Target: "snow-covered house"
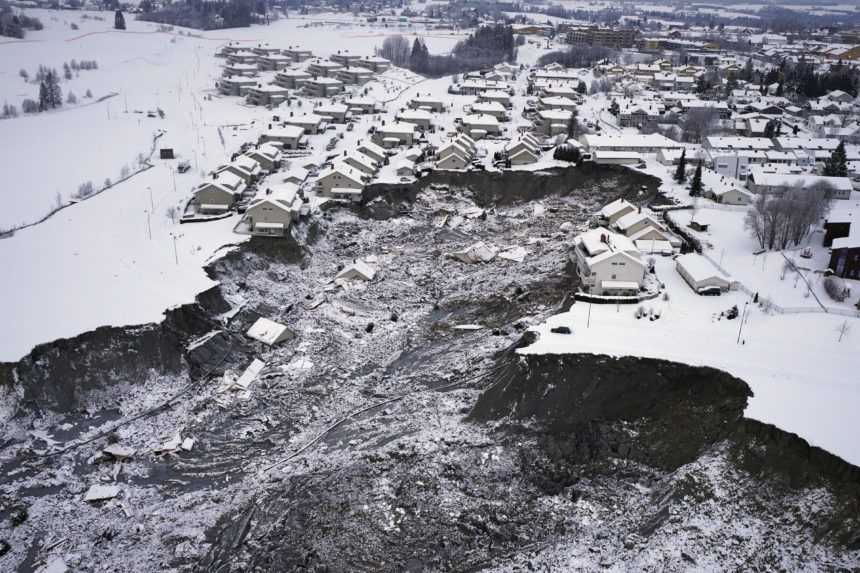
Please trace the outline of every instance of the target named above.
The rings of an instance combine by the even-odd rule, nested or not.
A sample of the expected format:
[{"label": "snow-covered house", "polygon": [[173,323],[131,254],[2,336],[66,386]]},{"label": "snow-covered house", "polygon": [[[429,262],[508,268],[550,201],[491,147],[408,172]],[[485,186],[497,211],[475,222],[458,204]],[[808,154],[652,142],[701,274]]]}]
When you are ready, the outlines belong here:
[{"label": "snow-covered house", "polygon": [[444,102],[442,100],[428,96],[416,96],[410,100],[408,106],[410,109],[417,110],[421,109],[427,111],[435,113],[439,113],[445,110]]},{"label": "snow-covered house", "polygon": [[356,150],[372,158],[379,163],[383,163],[387,155],[386,150],[382,147],[370,141],[364,141],[359,143],[359,144]]},{"label": "snow-covered house", "polygon": [[260,142],[265,143],[270,142],[281,146],[282,148],[291,150],[298,149],[303,138],[304,130],[302,127],[291,125],[285,125],[285,126],[268,130],[261,135]]},{"label": "snow-covered house", "polygon": [[423,131],[428,130],[431,128],[433,120],[433,116],[430,112],[423,109],[407,109],[396,116],[396,120],[403,122],[414,124],[419,129]]},{"label": "snow-covered house", "polygon": [[329,97],[341,93],[344,88],[344,83],[337,79],[330,77],[320,77],[316,78],[311,78],[304,81],[302,89],[305,94],[311,97]]},{"label": "snow-covered house", "polygon": [[508,121],[507,109],[500,103],[496,102],[477,102],[471,106],[471,113],[478,115],[489,115],[494,117],[501,122]]},{"label": "snow-covered house", "polygon": [[267,143],[258,146],[257,148],[248,151],[246,155],[255,160],[260,166],[262,170],[269,172],[275,171],[280,167],[281,159],[281,151],[275,144]]},{"label": "snow-covered house", "polygon": [[249,204],[237,229],[241,228],[254,235],[273,236],[284,236],[293,222],[298,219],[301,206],[301,201],[298,195],[298,187],[290,183],[284,183],[279,185],[267,187],[264,195],[257,197]]},{"label": "snow-covered house", "polygon": [[363,173],[345,164],[341,163],[333,167],[322,172],[313,183],[313,190],[321,196],[360,199],[362,191],[365,185]]},{"label": "snow-covered house", "polygon": [[496,117],[484,114],[472,114],[464,117],[462,121],[462,130],[473,139],[477,140],[489,135],[497,135],[501,133],[501,127]]},{"label": "snow-covered house", "polygon": [[731,282],[709,261],[701,255],[694,253],[688,253],[675,258],[676,269],[694,291],[700,294],[713,294],[726,291],[730,288]]},{"label": "snow-covered house", "polygon": [[381,73],[387,70],[391,67],[391,62],[384,58],[376,56],[362,58],[358,64],[372,70],[377,73]]},{"label": "snow-covered house", "polygon": [[375,73],[370,69],[357,66],[350,66],[334,72],[334,77],[346,85],[363,85],[372,80]]},{"label": "snow-covered house", "polygon": [[313,76],[318,77],[326,77],[333,78],[336,71],[342,70],[343,66],[340,64],[332,61],[316,59],[307,64],[306,71]]},{"label": "snow-covered house", "polygon": [[644,280],[646,266],[638,249],[630,239],[602,227],[598,227],[578,235],[574,240],[574,247],[571,255],[584,292],[596,295],[634,295],[638,293]]},{"label": "snow-covered house", "polygon": [[197,214],[219,214],[229,211],[235,203],[245,186],[244,181],[238,176],[230,172],[225,172],[213,175],[213,179],[205,181],[196,187],[193,192],[193,197],[190,203],[195,207]]},{"label": "snow-covered house", "polygon": [[275,75],[274,84],[289,89],[299,89],[303,87],[305,82],[313,77],[310,73],[302,70],[282,70]]},{"label": "snow-covered house", "polygon": [[755,193],[763,193],[780,195],[792,189],[809,189],[821,186],[826,189],[829,198],[846,200],[850,198],[853,187],[850,177],[832,177],[810,174],[789,172],[785,169],[778,166],[757,167],[751,168],[747,184],[748,189]]},{"label": "snow-covered house", "polygon": [[383,147],[390,148],[402,145],[410,146],[413,145],[416,138],[416,127],[413,123],[399,122],[392,122],[378,128],[374,134],[374,138],[381,143]]},{"label": "snow-covered house", "polygon": [[599,213],[599,220],[601,225],[608,227],[612,226],[622,217],[626,215],[637,211],[637,207],[632,204],[623,198],[619,198],[603,207]]},{"label": "snow-covered house", "polygon": [[563,133],[567,133],[572,116],[572,112],[562,109],[546,109],[539,110],[534,121],[535,130],[547,136],[551,136]]},{"label": "snow-covered house", "polygon": [[319,116],[329,123],[345,123],[349,117],[349,108],[346,104],[335,103],[333,104],[324,104],[314,109],[314,114]]},{"label": "snow-covered house", "polygon": [[379,169],[379,163],[374,159],[359,151],[345,151],[340,160],[349,166],[356,169],[369,176],[373,176]]},{"label": "snow-covered house", "polygon": [[312,135],[320,133],[323,129],[323,123],[327,121],[323,116],[314,113],[303,115],[284,118],[285,125],[298,127],[302,129],[305,134]]},{"label": "snow-covered house", "polygon": [[234,174],[241,178],[246,185],[257,179],[262,173],[262,169],[259,163],[254,159],[248,155],[241,155],[232,162],[217,169],[215,173],[221,175],[226,172]]}]

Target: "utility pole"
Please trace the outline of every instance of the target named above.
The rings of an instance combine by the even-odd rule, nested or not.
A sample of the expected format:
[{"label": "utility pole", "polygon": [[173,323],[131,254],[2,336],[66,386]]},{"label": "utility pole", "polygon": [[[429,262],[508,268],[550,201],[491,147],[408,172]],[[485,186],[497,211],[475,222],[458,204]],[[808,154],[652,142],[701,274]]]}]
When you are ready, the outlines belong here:
[{"label": "utility pole", "polygon": [[153,197],[152,190],[150,186],[147,186],[147,188],[149,192],[150,201],[151,205],[151,211],[154,212],[154,202]]},{"label": "utility pole", "polygon": [[179,263],[178,261],[178,257],[177,242],[178,238],[176,234],[172,234],[174,251],[175,258],[175,262],[178,266]]},{"label": "utility pole", "polygon": [[846,319],[843,323],[839,330],[840,331],[840,335],[838,341],[840,343],[842,339],[846,333],[849,329]]},{"label": "utility pole", "polygon": [[590,300],[589,302],[588,312],[587,319],[587,328],[591,327],[590,326],[590,319],[592,306],[592,302]]},{"label": "utility pole", "polygon": [[150,213],[149,211],[145,211],[147,218],[147,222],[148,236],[149,240],[152,240],[151,226]]},{"label": "utility pole", "polygon": [[744,302],[744,306],[739,326],[739,330],[737,339],[736,344],[740,344],[742,330],[744,325],[745,320],[747,316],[749,301]]}]

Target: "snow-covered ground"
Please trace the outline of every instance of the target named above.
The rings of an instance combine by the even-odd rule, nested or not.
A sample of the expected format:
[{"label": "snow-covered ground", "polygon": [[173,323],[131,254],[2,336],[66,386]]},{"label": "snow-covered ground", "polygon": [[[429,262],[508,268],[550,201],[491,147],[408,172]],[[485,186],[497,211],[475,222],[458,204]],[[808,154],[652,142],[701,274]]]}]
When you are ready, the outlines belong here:
[{"label": "snow-covered ground", "polygon": [[[0,170],[5,174],[0,229],[38,220],[59,203],[68,203],[82,182],[91,181],[98,190],[107,179],[117,182],[124,170],[137,171],[139,154],[149,155],[156,133],[164,133],[155,144],[154,167],[88,200],[60,211],[46,222],[0,240],[0,260],[14,278],[4,282],[1,312],[0,361],[18,360],[37,344],[75,335],[103,325],[127,325],[161,320],[164,309],[188,302],[213,284],[200,267],[224,246],[247,239],[231,232],[236,218],[211,223],[179,226],[166,216],[169,208],[183,204],[204,173],[224,163],[242,142],[256,140],[272,113],[261,107],[246,106],[240,98],[219,96],[214,86],[224,62],[213,55],[226,41],[254,41],[286,46],[298,44],[322,57],[343,49],[369,56],[386,36],[399,32],[411,40],[420,34],[433,52],[448,52],[465,32],[373,28],[352,18],[319,16],[276,21],[273,25],[202,33],[178,28],[167,31],[154,24],[126,19],[128,31],[114,31],[111,12],[30,10],[46,24],[43,31],[29,33],[25,41],[6,41],[0,47],[0,99],[20,108],[23,98],[37,99],[38,85],[24,81],[18,71],[25,68],[32,79],[40,63],[63,72],[63,62],[97,60],[97,70],[83,70],[60,84],[65,96],[74,91],[79,103],[58,110],[0,121],[0,137],[4,142]],[[393,79],[374,85],[380,99],[389,99],[416,78],[399,78],[395,70],[387,74]],[[174,176],[175,163],[187,159],[194,167],[189,173]],[[158,148],[173,147],[177,161],[159,161]],[[367,129],[356,129],[356,140]],[[314,147],[325,145],[320,135]]]},{"label": "snow-covered ground", "polygon": [[[579,303],[539,327],[540,340],[522,353],[597,353],[658,358],[722,369],[748,382],[754,393],[745,415],[792,432],[854,464],[860,464],[860,419],[855,415],[860,404],[860,378],[851,374],[860,371],[860,319],[822,312],[778,314],[765,312],[740,290],[715,297],[697,296],[676,271],[672,259],[657,257],[656,268],[660,280],[665,283],[668,300],[659,298],[642,305],[660,313],[659,320],[635,319],[635,307]],[[803,280],[790,271],[781,280],[784,258],[778,253],[753,256],[756,245],[743,228],[744,208],[719,209],[703,207],[710,202],[702,198],[695,218],[712,224],[707,234],[699,234],[711,246],[705,252],[731,274],[729,278],[783,307],[820,309],[812,296],[806,296]],[[691,200],[683,188],[671,181],[671,172],[651,158],[645,171],[663,179],[662,191],[681,200]],[[824,293],[819,274],[804,272],[815,292],[827,306],[840,307]],[[734,306],[749,312],[742,328],[739,320],[719,319],[720,313]],[[549,329],[560,324],[571,327],[573,335],[553,334]],[[694,211],[677,211],[672,214],[681,224],[689,221]],[[824,257],[826,249],[816,247],[816,258]],[[809,242],[820,245],[820,233]],[[844,304],[840,306],[850,313],[851,305]],[[794,257],[799,266],[807,260]]]}]

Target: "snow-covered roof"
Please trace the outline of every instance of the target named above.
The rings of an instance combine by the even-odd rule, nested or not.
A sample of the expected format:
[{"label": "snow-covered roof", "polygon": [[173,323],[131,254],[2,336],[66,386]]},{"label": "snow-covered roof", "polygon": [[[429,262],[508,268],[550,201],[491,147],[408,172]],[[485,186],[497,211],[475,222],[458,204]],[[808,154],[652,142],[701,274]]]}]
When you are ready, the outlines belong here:
[{"label": "snow-covered roof", "polygon": [[626,200],[622,198],[619,198],[603,207],[600,212],[601,215],[606,218],[610,218],[623,211],[635,211],[636,207]]},{"label": "snow-covered roof", "polygon": [[286,326],[266,318],[261,317],[255,322],[247,332],[247,336],[271,346],[289,337],[290,332]]},{"label": "snow-covered roof", "polygon": [[677,266],[681,267],[694,282],[699,283],[715,279],[728,284],[729,282],[712,263],[702,256],[696,253],[689,253],[678,256],[675,260]]}]

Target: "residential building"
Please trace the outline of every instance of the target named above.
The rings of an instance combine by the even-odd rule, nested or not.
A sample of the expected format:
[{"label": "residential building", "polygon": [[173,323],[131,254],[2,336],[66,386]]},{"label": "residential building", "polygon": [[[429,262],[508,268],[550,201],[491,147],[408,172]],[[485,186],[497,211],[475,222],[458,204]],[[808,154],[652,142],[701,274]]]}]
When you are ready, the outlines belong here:
[{"label": "residential building", "polygon": [[305,134],[312,135],[317,134],[324,130],[323,124],[325,121],[325,117],[313,113],[305,115],[288,117],[284,119],[283,124],[290,126],[295,126],[301,128]]},{"label": "residential building", "polygon": [[248,88],[246,98],[247,103],[254,105],[276,107],[288,99],[289,95],[289,90],[281,86],[273,84],[258,84]]},{"label": "residential building", "polygon": [[430,112],[439,113],[445,111],[445,106],[443,101],[439,99],[426,96],[416,96],[410,100],[408,107],[415,110],[422,109]]},{"label": "residential building", "polygon": [[391,67],[391,62],[387,59],[375,56],[363,58],[359,61],[359,65],[369,69],[376,73],[383,73]]},{"label": "residential building", "polygon": [[483,114],[477,115],[473,114],[464,117],[462,121],[462,130],[468,135],[475,140],[480,139],[489,135],[495,136],[501,134],[502,129],[495,116]]},{"label": "residential building", "polygon": [[313,190],[318,194],[325,197],[344,198],[354,200],[359,200],[365,184],[364,179],[361,173],[353,168],[343,164],[338,164],[331,168],[324,171],[318,176],[313,185]]},{"label": "residential building", "polygon": [[292,223],[298,219],[302,203],[298,193],[298,187],[290,183],[283,183],[279,185],[266,186],[265,194],[256,198],[249,204],[237,229],[238,232],[246,232],[253,235],[270,236],[285,236]]},{"label": "residential building", "polygon": [[225,173],[231,173],[241,178],[246,185],[256,180],[262,173],[262,167],[251,157],[247,155],[241,155],[230,163],[217,169],[215,173],[220,177]]},{"label": "residential building", "polygon": [[582,290],[587,293],[600,296],[637,295],[645,278],[645,265],[640,252],[630,239],[602,227],[598,227],[578,235],[574,240],[571,259],[575,264]]},{"label": "residential building", "polygon": [[261,55],[258,57],[257,64],[260,70],[271,71],[277,71],[286,69],[292,64],[292,60],[288,57],[281,54],[272,54],[268,55]]},{"label": "residential building", "polygon": [[780,195],[791,189],[809,189],[821,186],[826,189],[831,199],[849,200],[853,187],[850,177],[830,177],[804,173],[795,173],[776,167],[756,167],[751,168],[746,187],[754,193],[764,193],[776,195]]},{"label": "residential building", "polygon": [[277,144],[283,149],[295,150],[299,148],[303,140],[304,128],[293,125],[284,125],[286,126],[271,129],[263,133],[260,138],[261,143],[271,142]]},{"label": "residential building", "polygon": [[313,78],[305,80],[302,88],[304,93],[311,97],[329,97],[343,92],[344,84],[340,81],[330,77],[321,77],[319,78]]},{"label": "residential building", "polygon": [[572,29],[567,34],[566,38],[568,43],[573,44],[584,44],[592,46],[598,46],[614,48],[630,48],[634,46],[638,36],[638,30],[634,28],[601,28],[592,26]]},{"label": "residential building", "polygon": [[266,143],[258,146],[258,147],[247,152],[247,155],[256,161],[260,165],[262,170],[269,172],[279,169],[281,164],[281,151],[277,146],[270,143]]},{"label": "residential building", "polygon": [[335,72],[343,69],[342,65],[332,61],[316,59],[308,63],[306,70],[307,72],[316,77],[334,77]]},{"label": "residential building", "polygon": [[334,123],[338,124],[345,123],[350,118],[349,107],[344,104],[324,104],[314,109],[314,114],[320,116],[329,123]]},{"label": "residential building", "polygon": [[428,111],[421,109],[408,109],[398,114],[395,118],[399,121],[414,124],[419,129],[423,131],[430,130],[432,125],[433,115]]},{"label": "residential building", "polygon": [[282,70],[276,74],[274,79],[274,83],[279,86],[290,89],[301,89],[306,81],[313,78],[313,76],[307,72],[302,70],[290,70]]},{"label": "residential building", "polygon": [[220,94],[232,96],[245,96],[250,88],[257,85],[258,81],[253,78],[238,76],[228,77],[219,79],[216,84]]},{"label": "residential building", "polygon": [[290,47],[287,49],[282,50],[283,54],[291,58],[292,61],[297,63],[306,61],[312,58],[314,56],[310,50],[306,50],[296,47]]},{"label": "residential building", "polygon": [[416,138],[416,127],[413,123],[399,122],[392,122],[378,128],[374,134],[374,139],[380,143],[383,147],[388,148],[396,147],[401,145],[412,146]]},{"label": "residential building", "polygon": [[358,65],[361,60],[362,60],[362,56],[351,54],[344,52],[339,51],[335,54],[331,55],[329,59],[334,62],[344,67],[349,67]]},{"label": "residential building", "polygon": [[355,66],[357,67],[349,67],[338,70],[334,73],[334,77],[346,85],[362,85],[372,80],[374,75],[372,70],[366,68]]}]

